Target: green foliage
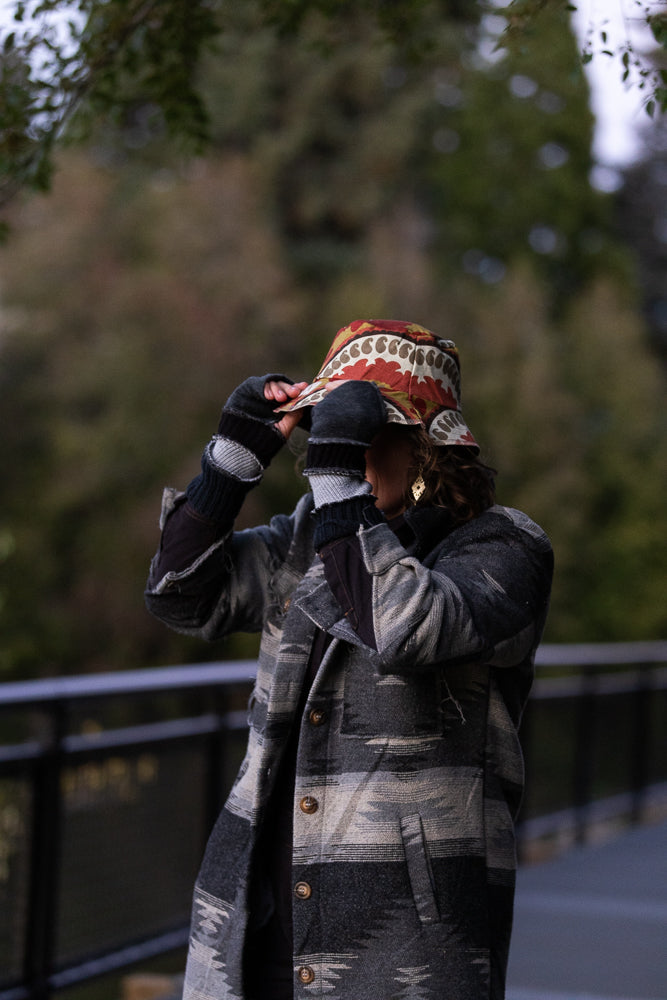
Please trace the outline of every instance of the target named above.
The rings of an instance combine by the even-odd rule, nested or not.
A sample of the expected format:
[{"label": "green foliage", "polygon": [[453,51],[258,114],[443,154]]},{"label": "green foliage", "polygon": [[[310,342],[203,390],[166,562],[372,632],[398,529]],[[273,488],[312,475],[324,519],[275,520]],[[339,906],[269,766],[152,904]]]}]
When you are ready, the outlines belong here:
[{"label": "green foliage", "polygon": [[[560,0],[515,0],[502,10],[486,0],[343,0],[248,0],[242,5],[233,0],[62,0],[15,0],[14,25],[0,36],[0,106],[3,116],[0,126],[0,205],[23,189],[45,191],[52,179],[54,147],[65,137],[82,138],[94,127],[133,132],[135,145],[164,132],[191,152],[201,150],[211,133],[198,73],[206,50],[245,20],[248,40],[269,28],[279,40],[315,32],[323,59],[355,41],[349,26],[360,17],[376,25],[380,45],[388,41],[397,46],[403,60],[417,63],[437,52],[439,41],[434,26],[445,25],[459,32],[462,26],[468,30],[467,45],[474,41],[474,31],[489,12],[506,23],[505,44],[518,54],[532,52],[534,62],[540,57],[534,41],[540,34],[539,20],[546,14],[565,14],[576,6]],[[628,44],[618,54],[624,79],[633,71],[641,88],[646,88],[648,114],[667,106],[664,70]],[[636,2],[661,51],[667,46],[666,15]],[[594,57],[592,41],[583,54],[584,60]],[[604,40],[604,23],[598,32]]]},{"label": "green foliage", "polygon": [[662,119],[646,134],[642,153],[631,167],[625,171],[623,188],[619,195],[619,216],[622,229],[633,248],[637,263],[638,281],[642,295],[643,310],[652,344],[667,366],[667,283],[664,278],[667,271],[667,119]]},{"label": "green foliage", "polygon": [[0,66],[0,106],[3,110],[0,132],[0,202],[7,202],[19,189],[47,190],[52,174],[54,145],[67,132],[72,136],[87,136],[93,122],[126,128],[149,115],[151,132],[162,130],[184,142],[189,150],[198,150],[207,137],[207,117],[197,86],[197,71],[202,51],[218,34],[218,22],[208,0],[77,0],[73,3],[60,0],[35,0],[15,4],[15,28],[4,36]]},{"label": "green foliage", "polygon": [[[350,25],[350,41],[333,56],[322,60],[315,46],[323,34],[319,24],[289,42],[278,40],[270,30],[257,31],[248,44],[247,6],[236,23],[228,22],[220,58],[208,66],[206,90],[216,148],[243,148],[257,156],[271,202],[271,213],[302,280],[325,281],[333,270],[342,273],[359,264],[365,231],[371,221],[389,210],[406,184],[437,225],[433,234],[445,269],[463,267],[488,283],[500,280],[512,258],[525,255],[547,276],[555,303],[594,274],[601,258],[610,256],[609,201],[589,185],[591,116],[587,103],[587,87],[566,20],[547,11],[535,24],[541,33],[530,53],[520,55],[501,49],[483,59],[461,25],[438,22],[431,25],[432,54],[418,65],[402,62],[402,50],[385,42],[372,21],[362,17]],[[485,37],[485,52],[496,44],[494,35]],[[547,43],[550,59],[539,54]]]},{"label": "green foliage", "polygon": [[0,62],[0,99],[2,103],[2,126],[0,130],[0,202],[7,201],[23,186],[40,192],[49,188],[53,169],[52,156],[54,132],[50,127],[50,122],[40,119],[40,114],[50,114],[53,121],[57,113],[49,94],[50,86],[43,88],[34,80],[27,55],[19,49],[13,33],[6,37]]},{"label": "green foliage", "polygon": [[[142,593],[150,554],[156,545],[159,496],[165,482],[186,483],[198,470],[200,445],[216,426],[219,409],[243,369],[265,371],[268,353],[278,368],[295,366],[295,344],[279,348],[279,332],[289,326],[295,311],[289,286],[270,234],[265,234],[248,171],[232,160],[199,168],[191,178],[147,177],[130,170],[117,174],[97,170],[71,155],[50,201],[34,199],[23,211],[20,229],[2,260],[4,326],[0,418],[7,431],[0,444],[2,467],[13,471],[0,486],[1,525],[0,608],[4,639],[0,657],[1,668],[16,675],[95,669],[208,657],[212,652],[167,633],[143,609]],[[271,473],[266,494],[247,505],[246,518],[269,517],[272,483],[288,480],[293,501],[301,486],[287,454]],[[247,643],[230,647],[252,655]]]},{"label": "green foliage", "polygon": [[652,51],[645,45],[638,50],[632,43],[628,31],[624,39],[614,48],[608,36],[606,20],[600,25],[589,24],[583,55],[584,62],[588,63],[596,57],[615,58],[620,64],[622,82],[635,85],[645,95],[644,106],[649,117],[653,118],[657,109],[663,111],[667,109],[667,92],[665,85],[664,52],[667,48],[667,15],[655,9],[654,3],[646,3],[642,0],[632,0],[628,4],[630,11],[624,11],[626,22],[639,21],[648,27],[658,47],[657,51]]},{"label": "green foliage", "polygon": [[522,51],[498,49],[480,72],[479,61],[444,64],[437,70],[435,96],[429,111],[428,148],[424,149],[429,183],[426,193],[435,214],[441,219],[440,240],[442,254],[458,256],[453,262],[491,283],[501,279],[508,262],[517,256],[529,256],[549,280],[556,302],[594,274],[600,255],[609,252],[607,200],[591,189],[587,179],[592,166],[590,143],[593,120],[587,104],[588,92],[566,16],[548,7],[532,21],[533,45]]},{"label": "green foliage", "polygon": [[[159,497],[164,483],[183,487],[197,473],[201,449],[216,426],[219,408],[235,384],[250,373],[277,370],[306,379],[317,369],[335,330],[358,315],[412,318],[459,342],[466,416],[499,474],[499,499],[524,509],[546,527],[555,543],[558,570],[548,638],[557,640],[659,637],[665,633],[665,568],[659,557],[667,524],[662,477],[666,440],[658,365],[647,348],[622,253],[613,239],[610,206],[588,184],[590,121],[571,39],[557,16],[540,20],[539,50],[553,53],[553,74],[528,55],[499,52],[494,61],[476,59],[460,23],[441,25],[432,55],[420,65],[404,62],[367,13],[348,21],[349,43],[321,58],[319,21],[281,40],[250,3],[228,9],[219,58],[206,59],[201,83],[211,118],[212,145],[206,158],[182,162],[158,142],[142,146],[132,129],[95,129],[88,147],[62,155],[52,194],[14,204],[12,245],[1,252],[0,459],[7,473],[0,482],[0,666],[6,677],[255,654],[254,638],[240,637],[212,650],[174,635],[147,616],[141,597],[149,559],[157,543]],[[289,510],[304,486],[287,451],[243,507],[241,525],[263,522],[277,510]],[[544,219],[566,234],[559,257],[537,252],[527,236]],[[547,170],[538,167],[538,151],[551,141],[569,151],[566,163]],[[461,137],[457,148],[446,152],[434,136],[449,128]],[[578,234],[589,230],[587,255]]]},{"label": "green foliage", "polygon": [[526,269],[513,270],[505,282],[481,296],[461,295],[462,310],[455,319],[466,332],[464,363],[464,407],[477,436],[488,448],[490,459],[500,471],[498,483],[501,501],[530,512],[548,531],[555,549],[556,572],[547,637],[553,641],[618,641],[662,636],[667,628],[667,612],[661,596],[667,587],[667,569],[663,541],[667,527],[664,499],[667,464],[667,427],[664,417],[665,376],[650,350],[631,294],[619,288],[613,274],[602,276],[570,298],[563,316],[552,320],[543,285]]},{"label": "green foliage", "polygon": [[265,22],[278,28],[282,35],[297,33],[314,13],[321,15],[328,21],[343,26],[360,15],[370,14],[390,40],[406,47],[406,51],[413,49],[414,39],[424,40],[423,30],[425,23],[429,23],[434,15],[441,19],[474,23],[478,20],[482,5],[468,3],[464,0],[404,0],[398,3],[387,3],[382,0],[286,0],[264,0],[261,6]]},{"label": "green foliage", "polygon": [[[402,67],[397,50],[383,39],[372,22],[362,16],[349,23],[349,42],[328,59],[322,59],[316,46],[322,35],[318,27],[291,41],[280,41],[268,30],[255,36],[251,45],[243,43],[243,25],[236,35],[228,30],[229,47],[223,60],[211,67],[209,104],[215,124],[214,141],[219,148],[243,146],[256,156],[275,222],[291,261],[302,279],[318,282],[333,272],[343,273],[359,262],[360,245],[370,220],[390,206],[410,164],[421,125],[422,110],[430,92],[429,69],[409,73]],[[449,25],[447,31],[465,47],[465,40]]]},{"label": "green foliage", "polygon": [[664,496],[667,485],[667,423],[664,410],[665,377],[647,345],[642,324],[633,313],[633,303],[609,280],[598,280],[584,299],[572,302],[563,336],[566,352],[563,358],[564,374],[580,409],[576,432],[582,443],[587,485],[584,510],[589,527],[579,548],[579,573],[572,575],[572,627],[577,627],[583,640],[582,622],[576,623],[576,605],[594,590],[595,598],[587,615],[585,631],[589,636],[619,638],[664,634],[667,616],[660,595],[667,592],[667,562],[663,551],[667,523]]}]

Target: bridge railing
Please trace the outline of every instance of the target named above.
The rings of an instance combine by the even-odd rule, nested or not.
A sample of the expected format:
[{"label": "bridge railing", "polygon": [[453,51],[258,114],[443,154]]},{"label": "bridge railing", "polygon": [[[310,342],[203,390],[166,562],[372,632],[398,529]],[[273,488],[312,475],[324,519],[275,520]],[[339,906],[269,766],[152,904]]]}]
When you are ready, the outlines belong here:
[{"label": "bridge railing", "polygon": [[637,823],[649,817],[655,808],[667,805],[667,743],[664,737],[667,724],[667,641],[553,645],[543,644],[537,652],[536,677],[521,728],[521,736],[526,762],[526,793],[517,830],[520,846],[547,837],[584,842],[594,826],[621,820]]},{"label": "bridge railing", "polygon": [[[254,661],[212,663],[0,685],[0,1000],[41,1000],[183,948],[186,943],[191,891],[204,844],[244,752],[247,702],[254,674]],[[667,712],[667,642],[540,647],[538,674],[522,733],[528,767],[528,792],[518,829],[520,842],[569,830],[580,840],[602,812],[640,821],[657,793],[666,789],[667,769],[663,736]]]}]

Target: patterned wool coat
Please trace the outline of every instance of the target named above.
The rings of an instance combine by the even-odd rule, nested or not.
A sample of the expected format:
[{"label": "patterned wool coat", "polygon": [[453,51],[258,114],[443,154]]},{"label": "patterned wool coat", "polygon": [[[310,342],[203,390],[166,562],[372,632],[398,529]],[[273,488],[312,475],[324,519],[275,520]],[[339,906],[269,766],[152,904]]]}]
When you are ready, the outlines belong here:
[{"label": "patterned wool coat", "polygon": [[[512,914],[515,865],[513,818],[521,796],[523,777],[517,726],[531,685],[534,653],[544,626],[552,573],[552,552],[544,532],[520,512],[497,506],[453,531],[436,510],[415,508],[406,515],[415,539],[406,550],[386,523],[358,529],[361,552],[372,581],[372,611],[378,650],[364,646],[335,601],[312,545],[312,496],[305,496],[291,516],[278,516],[267,526],[235,533],[211,547],[189,569],[150,580],[146,600],[151,611],[174,628],[212,640],[233,631],[263,631],[257,677],[250,704],[248,752],[209,842],[195,889],[185,992],[187,1000],[242,1000],[242,959],[253,848],[291,726],[300,726],[293,816],[293,925],[295,998],[329,997],[337,1000],[499,1000],[503,995]],[[319,628],[333,637],[321,662],[301,718],[295,718],[314,635]],[[167,490],[163,517],[182,500]]]}]

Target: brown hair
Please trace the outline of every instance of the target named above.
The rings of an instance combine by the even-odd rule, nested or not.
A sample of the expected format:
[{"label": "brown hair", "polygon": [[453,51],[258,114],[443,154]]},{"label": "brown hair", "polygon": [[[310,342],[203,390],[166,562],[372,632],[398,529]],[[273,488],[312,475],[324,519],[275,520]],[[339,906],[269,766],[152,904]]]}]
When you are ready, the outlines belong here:
[{"label": "brown hair", "polygon": [[[422,426],[405,428],[413,439],[414,453],[414,474],[410,478],[410,486],[419,473],[423,478],[426,488],[417,505],[433,505],[447,508],[458,525],[478,516],[495,503],[495,470],[481,461],[473,449],[463,446],[436,446]],[[406,506],[414,506],[415,502],[407,488]]]}]

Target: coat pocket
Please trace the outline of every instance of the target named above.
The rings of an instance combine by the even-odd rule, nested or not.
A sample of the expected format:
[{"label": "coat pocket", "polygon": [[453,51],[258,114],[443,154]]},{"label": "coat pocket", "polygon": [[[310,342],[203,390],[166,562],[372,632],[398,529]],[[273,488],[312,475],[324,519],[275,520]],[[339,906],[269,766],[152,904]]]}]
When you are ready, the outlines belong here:
[{"label": "coat pocket", "polygon": [[401,832],[407,868],[414,901],[420,921],[424,925],[430,925],[439,922],[440,916],[434,889],[434,885],[426,848],[421,818],[419,814],[411,814],[401,818]]},{"label": "coat pocket", "polygon": [[341,733],[348,736],[379,737],[405,737],[434,736],[441,733],[442,725],[440,706],[440,677],[437,671],[419,673],[409,677],[397,674],[376,675],[368,661],[353,655],[345,670],[343,712]]}]

